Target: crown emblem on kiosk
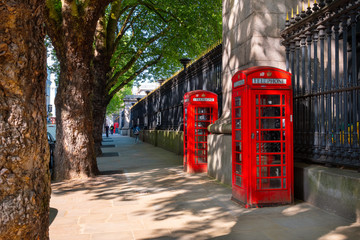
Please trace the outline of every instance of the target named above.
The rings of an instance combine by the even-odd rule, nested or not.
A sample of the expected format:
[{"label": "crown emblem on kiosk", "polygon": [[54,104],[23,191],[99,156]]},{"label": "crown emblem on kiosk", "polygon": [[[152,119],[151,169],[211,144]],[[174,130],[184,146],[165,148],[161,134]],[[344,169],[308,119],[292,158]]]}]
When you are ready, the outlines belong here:
[{"label": "crown emblem on kiosk", "polygon": [[207,95],[203,94],[200,96],[204,97]]},{"label": "crown emblem on kiosk", "polygon": [[269,77],[272,76],[272,72],[270,71],[268,72],[267,73],[268,78]]}]

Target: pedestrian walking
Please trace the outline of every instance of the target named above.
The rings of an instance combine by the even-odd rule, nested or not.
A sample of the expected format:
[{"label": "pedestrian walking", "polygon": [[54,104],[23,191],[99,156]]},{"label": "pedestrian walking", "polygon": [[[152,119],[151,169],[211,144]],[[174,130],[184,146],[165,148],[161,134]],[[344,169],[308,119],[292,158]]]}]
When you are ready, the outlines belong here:
[{"label": "pedestrian walking", "polygon": [[112,125],[111,124],[110,131],[111,135],[113,135],[114,130],[114,126]]},{"label": "pedestrian walking", "polygon": [[133,129],[133,133],[135,137],[135,142],[136,144],[139,140],[140,129],[136,124]]},{"label": "pedestrian walking", "polygon": [[106,137],[109,137],[109,127],[106,123],[105,127]]}]

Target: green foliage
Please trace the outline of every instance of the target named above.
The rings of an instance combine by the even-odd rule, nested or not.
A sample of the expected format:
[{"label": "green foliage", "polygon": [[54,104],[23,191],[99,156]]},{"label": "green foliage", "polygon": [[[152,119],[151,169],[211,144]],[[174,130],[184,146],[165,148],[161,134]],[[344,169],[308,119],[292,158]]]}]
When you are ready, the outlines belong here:
[{"label": "green foliage", "polygon": [[[164,0],[151,1],[135,0],[125,0],[121,2],[121,8],[114,7],[118,2],[112,3],[111,11],[106,15],[108,23],[118,16],[115,36],[121,34],[120,29],[125,28],[126,30],[120,40],[116,42],[115,51],[112,55],[111,68],[112,66],[112,77],[124,70],[137,54],[142,50],[140,55],[129,69],[118,76],[117,85],[123,82],[135,73],[141,71],[136,77],[136,81],[155,80],[162,78],[166,78],[170,76],[182,67],[179,60],[184,57],[193,59],[222,38],[222,0],[193,0],[195,1],[183,0],[172,1]],[[142,71],[140,70],[160,56],[162,58],[156,64],[152,65]],[[116,9],[125,10],[119,15]],[[155,38],[157,39],[151,42]]]},{"label": "green foliage", "polygon": [[128,85],[114,95],[107,107],[106,112],[107,115],[109,116],[116,113],[119,113],[119,110],[125,106],[123,100],[126,95],[131,95],[132,85],[133,84],[128,84]]}]

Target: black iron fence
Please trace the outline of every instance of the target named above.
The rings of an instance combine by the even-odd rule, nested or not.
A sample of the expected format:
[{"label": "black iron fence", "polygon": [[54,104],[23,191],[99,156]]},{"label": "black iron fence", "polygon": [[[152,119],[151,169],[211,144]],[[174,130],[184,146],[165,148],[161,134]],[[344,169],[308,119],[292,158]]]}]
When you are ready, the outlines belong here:
[{"label": "black iron fence", "polygon": [[[221,81],[222,77],[221,73],[222,67],[222,44],[219,44],[186,68],[167,80],[158,88],[136,103],[131,109],[131,113],[130,122],[133,127],[136,123],[143,129],[179,130],[182,130],[183,124],[183,97],[186,92],[197,90],[206,90],[214,92],[218,94],[219,102],[219,116],[221,115],[222,107],[221,109],[222,97]],[[183,59],[183,63],[186,64],[186,59]]]},{"label": "black iron fence", "polygon": [[292,81],[294,88],[294,143],[295,159],[320,162],[332,165],[344,165],[360,168],[360,150],[359,129],[360,97],[359,93],[360,85],[359,78],[360,52],[360,43],[359,38],[360,32],[359,17],[360,1],[352,0],[324,0],[302,9],[286,20],[286,27],[282,32],[283,44],[286,48],[286,62],[287,70],[293,74]]}]

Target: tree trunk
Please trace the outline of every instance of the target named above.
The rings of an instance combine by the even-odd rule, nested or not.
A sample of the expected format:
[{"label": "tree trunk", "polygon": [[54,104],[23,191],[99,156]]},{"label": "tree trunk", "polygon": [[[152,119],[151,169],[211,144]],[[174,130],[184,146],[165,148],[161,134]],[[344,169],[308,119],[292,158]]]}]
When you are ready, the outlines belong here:
[{"label": "tree trunk", "polygon": [[101,146],[103,129],[105,116],[106,114],[106,108],[107,104],[105,103],[104,102],[104,93],[99,89],[99,85],[94,89],[93,98],[93,106],[94,126],[93,133],[94,139],[96,156],[101,156],[102,154]]},{"label": "tree trunk", "polygon": [[46,50],[44,44],[43,11],[44,1],[38,0],[26,1],[6,0],[0,2],[0,32],[2,37],[0,41],[0,179],[0,239],[48,239],[50,187],[49,156],[49,146],[47,141],[46,126],[45,87],[46,77]]},{"label": "tree trunk", "polygon": [[[91,99],[92,87],[94,83],[91,68],[91,62],[92,56],[91,51],[83,51],[79,48],[66,53],[66,59],[60,59],[61,65],[61,72],[58,91],[55,101],[56,107],[57,135],[57,140],[55,154],[54,178],[59,181],[64,179],[83,178],[89,177],[98,174],[96,159],[94,148],[93,129],[93,121]],[[82,45],[79,40],[74,38],[70,44],[74,47],[77,45]]]},{"label": "tree trunk", "polygon": [[94,70],[95,82],[93,92],[93,103],[94,129],[93,133],[95,146],[95,151],[97,156],[100,156],[102,153],[101,147],[103,127],[106,113],[106,109],[109,102],[107,99],[108,94],[106,90],[107,77],[111,71],[110,62],[112,54],[108,52],[106,45],[106,22],[104,17],[101,17],[97,24],[95,35],[95,54],[93,64],[94,62]]},{"label": "tree trunk", "polygon": [[100,156],[102,153],[101,147],[102,137],[102,132],[106,113],[106,109],[109,102],[107,99],[106,84],[106,79],[107,73],[106,69],[110,68],[110,63],[105,60],[101,61],[101,60],[95,58],[94,61],[95,78],[95,82],[93,92],[93,102],[92,102],[94,121],[94,127],[93,132],[95,147],[96,156]]},{"label": "tree trunk", "polygon": [[59,181],[67,179],[91,177],[99,173],[94,148],[92,102],[92,92],[94,85],[94,81],[92,61],[94,56],[94,52],[93,47],[96,24],[100,16],[104,14],[106,6],[110,3],[110,0],[94,1],[89,1],[85,4],[81,1],[62,1],[61,9],[58,8],[57,2],[51,1],[46,1],[46,12],[45,10],[47,33],[51,39],[60,63],[60,75],[58,91],[55,101],[56,109],[57,133],[57,141],[55,150],[54,175],[55,180]]}]

